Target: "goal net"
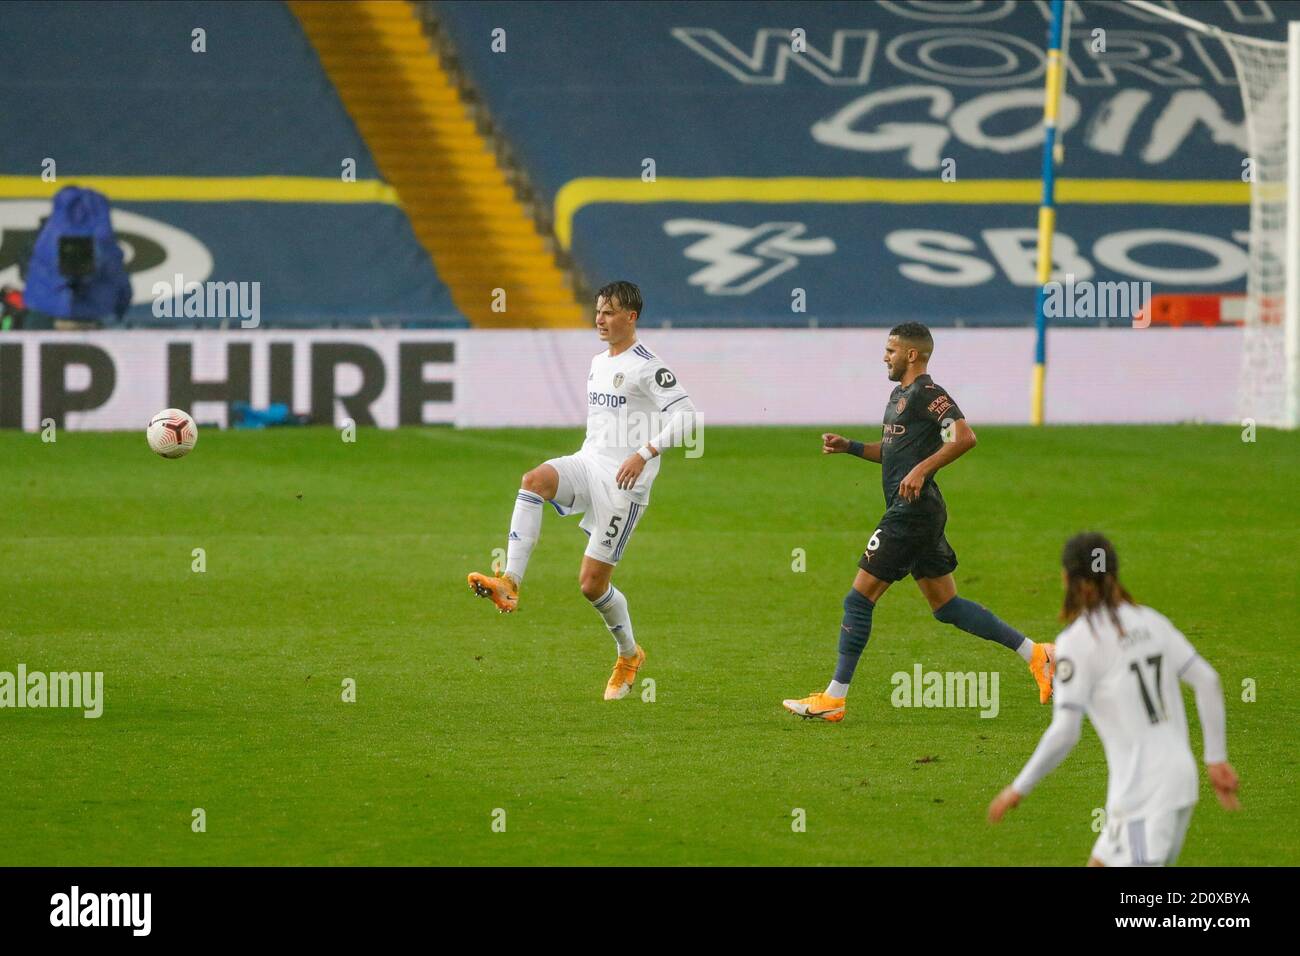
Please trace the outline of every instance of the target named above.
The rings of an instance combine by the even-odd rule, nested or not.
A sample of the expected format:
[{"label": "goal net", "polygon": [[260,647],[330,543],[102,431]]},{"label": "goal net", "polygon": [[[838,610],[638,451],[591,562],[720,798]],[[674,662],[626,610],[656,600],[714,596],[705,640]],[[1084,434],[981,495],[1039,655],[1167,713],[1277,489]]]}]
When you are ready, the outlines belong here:
[{"label": "goal net", "polygon": [[1262,40],[1233,33],[1142,0],[1128,0],[1134,6],[1195,29],[1223,43],[1235,67],[1243,103],[1251,173],[1247,281],[1238,394],[1238,415],[1262,425],[1286,428],[1300,427],[1300,288],[1296,287],[1300,258],[1300,150],[1297,146],[1297,123],[1287,121],[1300,107],[1300,24],[1291,22],[1288,42]]}]

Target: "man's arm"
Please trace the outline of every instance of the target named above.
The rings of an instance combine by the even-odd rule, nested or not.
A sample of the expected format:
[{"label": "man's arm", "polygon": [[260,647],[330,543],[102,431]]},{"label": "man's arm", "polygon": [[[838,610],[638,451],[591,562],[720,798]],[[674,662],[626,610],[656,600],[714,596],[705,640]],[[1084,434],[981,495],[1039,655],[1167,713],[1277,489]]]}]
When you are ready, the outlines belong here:
[{"label": "man's arm", "polygon": [[682,445],[689,436],[693,435],[697,424],[698,411],[689,397],[684,395],[672,403],[673,412],[659,433],[643,446],[650,452],[650,457],[658,456],[664,449]]},{"label": "man's arm", "polygon": [[1188,661],[1180,675],[1181,680],[1193,687],[1198,714],[1202,728],[1204,747],[1204,760],[1211,783],[1220,802],[1226,809],[1235,810],[1241,808],[1237,795],[1239,782],[1235,771],[1227,761],[1226,746],[1226,717],[1222,687],[1217,671],[1202,658],[1195,656]]},{"label": "man's arm", "polygon": [[1068,627],[1056,640],[1056,665],[1053,684],[1053,720],[1041,738],[1033,754],[1020,773],[989,805],[988,820],[995,824],[1070,754],[1080,738],[1082,722],[1091,699],[1094,680],[1091,658],[1095,644],[1090,635],[1085,635],[1085,643],[1081,643]]},{"label": "man's arm", "polygon": [[822,435],[823,443],[822,454],[847,453],[877,463],[881,463],[881,442],[866,444],[848,439],[833,433],[826,433]]},{"label": "man's arm", "polygon": [[660,407],[659,415],[667,418],[660,431],[623,462],[615,476],[616,486],[622,489],[631,489],[636,483],[647,462],[668,448],[685,444],[689,446],[698,436],[699,414],[690,397],[670,371],[655,364],[648,365],[642,370],[640,384],[647,397]]},{"label": "man's arm", "polygon": [[964,418],[959,418],[953,424],[952,440],[945,442],[942,448],[921,462],[900,482],[899,493],[906,500],[913,500],[919,496],[925,481],[943,467],[951,463],[963,455],[977,444],[976,437]]},{"label": "man's arm", "polygon": [[989,822],[998,823],[1008,810],[1018,805],[1022,797],[1027,796],[1039,781],[1058,766],[1069,754],[1080,739],[1083,713],[1074,705],[1062,706],[1058,704],[1055,709],[1053,719],[1030,759],[1014,782],[1000,793],[990,805],[988,813]]},{"label": "man's arm", "polygon": [[633,487],[648,461],[660,455],[663,450],[685,443],[688,436],[694,435],[698,419],[697,410],[688,396],[676,402],[671,418],[659,433],[624,461],[615,476],[617,487],[627,490]]}]

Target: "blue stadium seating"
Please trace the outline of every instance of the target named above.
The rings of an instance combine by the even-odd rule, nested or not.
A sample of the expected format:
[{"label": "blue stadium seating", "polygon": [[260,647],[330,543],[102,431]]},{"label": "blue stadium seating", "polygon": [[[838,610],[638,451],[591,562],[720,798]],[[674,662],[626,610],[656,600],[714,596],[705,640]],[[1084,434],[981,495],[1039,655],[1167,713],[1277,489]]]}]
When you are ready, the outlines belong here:
[{"label": "blue stadium seating", "polygon": [[[1022,248],[1032,248],[1039,192],[1046,3],[960,4],[786,2],[481,3],[443,0],[434,5],[470,77],[540,192],[556,205],[557,230],[590,282],[623,276],[641,281],[647,298],[646,322],[680,325],[881,325],[907,316],[948,325],[1022,325],[1033,321],[1034,282]],[[1243,289],[1248,195],[1241,179],[1246,142],[1233,70],[1222,45],[1120,3],[1090,3],[1071,33],[1072,64],[1063,111],[1066,153],[1059,193],[1060,271],[1105,282],[1151,282],[1153,293]],[[1184,4],[1187,12],[1245,34],[1284,38],[1285,5]],[[1083,325],[1125,320],[1085,315],[1062,320]],[[647,160],[654,160],[655,183],[641,181]],[[505,50],[494,49],[493,30],[504,30]],[[980,187],[983,180],[1012,180],[998,190]]]},{"label": "blue stadium seating", "polygon": [[[0,137],[0,171],[12,195],[19,176],[38,183],[45,157],[55,160],[59,185],[84,181],[84,177],[301,177],[339,185],[345,158],[354,159],[357,189],[373,192],[380,175],[290,10],[279,2],[18,2],[5,4],[0,37],[0,85],[5,121]],[[264,325],[413,325],[461,328],[467,325],[392,196],[364,201],[191,201],[164,187],[165,200],[122,200],[105,188],[116,209],[145,217],[118,231],[164,275],[181,270],[189,280],[203,255],[184,254],[191,238],[211,255],[211,281],[260,281]],[[21,198],[0,204],[0,226],[10,238],[0,249],[0,276],[13,279],[18,236],[36,228],[36,206]],[[136,325],[166,324],[151,311],[148,290],[139,287],[141,258],[136,258],[136,297],[126,321]],[[204,30],[205,52],[192,50],[194,30]],[[215,324],[206,318],[183,325]]]}]

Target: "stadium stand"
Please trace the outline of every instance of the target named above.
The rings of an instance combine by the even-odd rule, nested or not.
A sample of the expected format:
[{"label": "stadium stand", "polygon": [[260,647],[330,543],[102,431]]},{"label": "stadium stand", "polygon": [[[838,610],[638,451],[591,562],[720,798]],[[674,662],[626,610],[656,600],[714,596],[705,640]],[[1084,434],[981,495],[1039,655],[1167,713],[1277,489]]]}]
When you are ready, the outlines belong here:
[{"label": "stadium stand", "polygon": [[[576,326],[585,319],[562,272],[472,117],[453,80],[430,45],[411,4],[386,0],[362,0],[342,10],[335,4],[296,2],[291,4],[360,131],[376,155],[386,180],[395,185],[418,236],[433,258],[461,310],[477,326]],[[498,288],[506,293],[503,306],[495,293]]]},{"label": "stadium stand", "polygon": [[[1038,202],[1046,3],[986,3],[975,26],[969,3],[951,28],[940,5],[905,3],[729,3],[695,2],[496,4],[441,0],[430,7],[533,184],[553,207],[556,237],[571,253],[585,282],[615,276],[637,277],[647,296],[646,324],[742,326],[883,325],[914,317],[939,325],[1025,325],[1033,322],[1035,217]],[[1243,179],[1246,139],[1233,69],[1221,45],[1123,4],[1093,3],[1073,30],[1062,120],[1066,153],[1058,188],[1057,268],[1062,275],[1134,287],[1135,294],[1239,292],[1244,288],[1248,187]],[[1278,39],[1284,28],[1243,5],[1205,4],[1197,14],[1234,30]],[[1129,321],[1080,308],[1053,323],[1083,326]]]},{"label": "stadium stand", "polygon": [[0,138],[0,283],[14,283],[22,255],[57,190],[68,183],[93,186],[113,201],[116,236],[127,250],[134,295],[125,321],[133,326],[229,326],[229,318],[154,315],[154,283],[173,280],[260,283],[261,323],[268,326],[351,326],[464,327],[467,323],[407,221],[392,185],[383,180],[292,12],[279,2],[217,3],[17,2],[5,4],[5,28],[0,33],[0,94],[6,102],[4,131]]}]

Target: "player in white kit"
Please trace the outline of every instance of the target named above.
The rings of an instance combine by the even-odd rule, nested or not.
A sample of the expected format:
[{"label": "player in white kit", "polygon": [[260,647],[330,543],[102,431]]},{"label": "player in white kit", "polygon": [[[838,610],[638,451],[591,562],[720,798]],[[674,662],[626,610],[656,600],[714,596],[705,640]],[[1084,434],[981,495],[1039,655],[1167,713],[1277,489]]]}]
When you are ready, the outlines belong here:
[{"label": "player in white kit", "polygon": [[1067,541],[1062,558],[1066,594],[1061,617],[1070,624],[1057,639],[1053,720],[1021,774],[989,806],[989,820],[996,823],[1069,754],[1079,739],[1083,714],[1088,715],[1102,743],[1108,766],[1106,824],[1093,849],[1089,866],[1161,866],[1176,863],[1198,795],[1198,772],[1190,747],[1180,681],[1192,685],[1202,729],[1208,777],[1222,806],[1237,810],[1238,779],[1226,756],[1224,699],[1218,675],[1168,619],[1151,608],[1136,604],[1117,579],[1118,561],[1110,542],[1098,533],[1083,533]]},{"label": "player in white kit", "polygon": [[579,453],[545,461],[524,475],[516,499],[508,541],[506,566],[499,578],[475,572],[468,575],[469,586],[480,596],[491,599],[501,613],[515,612],[527,563],[540,534],[543,504],[549,502],[560,515],[584,514],[579,526],[589,537],[578,577],[581,591],[603,619],[617,646],[617,659],[603,696],[606,701],[626,697],[646,656],[635,639],[625,596],[611,584],[611,577],[649,503],[651,486],[660,468],[660,453],[692,436],[697,419],[694,405],[669,368],[647,347],[637,341],[636,326],[643,304],[639,287],[623,280],[603,287],[596,296],[596,330],[608,347],[592,359],[587,385],[587,436]]}]

